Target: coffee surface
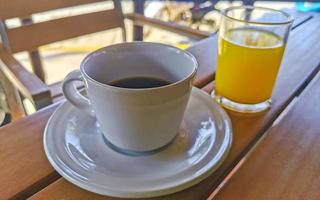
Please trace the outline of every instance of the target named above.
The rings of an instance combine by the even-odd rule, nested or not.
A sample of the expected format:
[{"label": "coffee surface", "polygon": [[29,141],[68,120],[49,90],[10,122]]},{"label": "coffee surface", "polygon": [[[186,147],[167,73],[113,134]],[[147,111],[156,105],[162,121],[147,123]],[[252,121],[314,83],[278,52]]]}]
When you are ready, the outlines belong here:
[{"label": "coffee surface", "polygon": [[151,77],[127,77],[129,78],[120,79],[107,84],[115,87],[126,88],[138,89],[149,88],[161,87],[166,85],[171,84],[170,82],[162,79]]}]

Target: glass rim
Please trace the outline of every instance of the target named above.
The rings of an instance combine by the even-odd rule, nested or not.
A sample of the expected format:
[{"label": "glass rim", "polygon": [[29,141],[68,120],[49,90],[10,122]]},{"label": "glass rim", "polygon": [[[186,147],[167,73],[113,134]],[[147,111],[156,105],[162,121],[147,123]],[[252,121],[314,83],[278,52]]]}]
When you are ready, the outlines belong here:
[{"label": "glass rim", "polygon": [[[262,25],[283,25],[292,24],[292,23],[294,20],[294,18],[289,14],[281,10],[278,10],[270,8],[257,6],[245,6],[241,5],[243,6],[232,6],[221,10],[221,15],[225,17],[236,21],[253,24]],[[275,13],[279,13],[287,18],[287,21],[281,22],[260,22],[248,20],[243,20],[238,18],[232,17],[227,15],[228,12],[236,9],[258,9],[270,11]]]}]

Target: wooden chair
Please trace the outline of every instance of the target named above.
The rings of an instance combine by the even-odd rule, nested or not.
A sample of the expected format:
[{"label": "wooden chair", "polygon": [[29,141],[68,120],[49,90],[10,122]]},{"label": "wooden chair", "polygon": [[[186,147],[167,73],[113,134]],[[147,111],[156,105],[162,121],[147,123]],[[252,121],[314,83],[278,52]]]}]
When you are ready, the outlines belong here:
[{"label": "wooden chair", "polygon": [[[114,8],[112,9],[73,16],[36,23],[32,21],[32,14],[69,7],[88,4],[103,1],[101,0],[10,0],[0,0],[0,34],[1,38],[0,49],[0,75],[3,74],[15,87],[23,97],[29,99],[37,109],[39,109],[50,104],[62,96],[61,88],[61,84],[46,85],[44,81],[45,78],[39,54],[37,50],[39,46],[80,36],[100,31],[117,28],[121,28],[122,32],[123,40],[126,41],[126,33],[124,23],[124,19],[128,19],[132,20],[134,24],[139,26],[148,25],[189,36],[201,38],[209,37],[209,33],[203,32],[186,27],[149,18],[143,16],[136,13],[125,15],[122,12],[121,4],[119,0],[113,0]],[[12,55],[21,51],[27,51],[31,60],[34,74],[25,69]],[[5,20],[17,17],[21,19],[21,26],[12,28],[7,28]],[[11,100],[20,98],[16,91],[11,91],[10,94],[15,94]],[[21,105],[21,102],[11,103],[15,107]],[[13,108],[19,110],[20,116],[23,109]]]}]

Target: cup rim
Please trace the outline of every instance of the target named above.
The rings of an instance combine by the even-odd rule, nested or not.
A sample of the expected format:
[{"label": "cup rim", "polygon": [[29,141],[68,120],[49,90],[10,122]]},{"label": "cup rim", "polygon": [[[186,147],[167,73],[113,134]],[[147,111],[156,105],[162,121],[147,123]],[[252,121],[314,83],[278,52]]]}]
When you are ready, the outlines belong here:
[{"label": "cup rim", "polygon": [[[270,25],[268,26],[277,25],[285,25],[292,24],[294,20],[294,18],[289,14],[281,10],[270,8],[258,6],[243,5],[241,6],[232,6],[221,10],[221,15],[229,19],[237,21],[251,24],[262,25]],[[229,16],[227,13],[232,10],[236,10],[234,9],[255,9],[266,10],[271,12],[278,13],[286,17],[287,19],[286,21],[280,22],[260,22],[249,20],[244,20],[237,18]]]},{"label": "cup rim", "polygon": [[[195,75],[198,69],[198,63],[194,55],[189,52],[170,45],[152,42],[135,41],[133,42],[128,42],[115,44],[100,48],[88,54],[83,60],[80,65],[80,70],[83,76],[88,80],[98,85],[103,87],[107,87],[111,89],[126,91],[138,92],[141,91],[149,91],[163,89],[171,87],[179,84],[189,79]],[[118,87],[103,83],[100,82],[89,76],[86,72],[84,68],[85,64],[85,61],[94,54],[100,52],[102,52],[107,49],[113,48],[118,46],[122,46],[124,45],[155,45],[174,49],[186,55],[190,58],[194,65],[193,71],[190,73],[185,77],[184,78],[164,86],[148,88],[130,88]]]}]

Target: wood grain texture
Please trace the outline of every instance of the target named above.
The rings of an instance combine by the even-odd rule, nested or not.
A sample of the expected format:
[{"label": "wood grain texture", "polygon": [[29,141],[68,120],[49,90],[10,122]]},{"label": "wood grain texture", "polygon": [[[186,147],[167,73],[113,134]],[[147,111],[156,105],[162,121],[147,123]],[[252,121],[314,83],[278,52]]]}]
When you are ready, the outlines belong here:
[{"label": "wood grain texture", "polygon": [[[280,73],[284,74],[279,77],[281,85],[277,87],[277,95],[275,99],[274,106],[270,111],[264,114],[255,116],[243,116],[232,113],[229,113],[232,119],[234,132],[234,142],[230,153],[226,161],[216,173],[212,174],[209,178],[194,186],[188,189],[165,197],[154,198],[152,199],[199,200],[206,199],[212,191],[243,156],[253,144],[271,124],[285,106],[284,102],[289,102],[292,97],[296,95],[297,91],[302,88],[318,68],[320,49],[318,41],[320,36],[320,20],[310,20],[293,32],[290,41],[290,47],[287,51],[290,57],[284,59],[293,60],[285,65],[286,71]],[[72,199],[77,199],[77,197],[85,196],[88,199],[103,198],[99,196],[83,190],[68,183],[63,179],[60,180],[49,186],[40,192],[33,196],[33,198],[38,198],[42,197],[55,199],[54,197],[61,199],[65,198]],[[29,120],[31,127],[33,122],[38,126],[44,126],[46,119],[35,121]],[[25,180],[16,190],[24,190],[29,186]],[[41,156],[42,151],[33,150],[33,156]],[[50,164],[46,161],[37,166],[48,165]],[[71,191],[76,198],[66,192]],[[35,178],[30,172],[29,178]],[[36,168],[30,161],[28,164]],[[34,140],[35,143],[43,141]],[[109,197],[105,197],[105,199],[114,199]],[[37,130],[37,131],[42,133],[43,130]],[[208,49],[203,49],[203,51],[208,51]],[[304,36],[308,33],[308,37]],[[5,156],[2,160],[6,160]],[[1,189],[5,187],[0,186]],[[15,158],[10,158],[15,160]]]},{"label": "wood grain texture", "polygon": [[[25,112],[23,107],[19,93],[15,86],[13,85],[3,73],[0,69],[0,75],[1,85],[3,88],[5,93],[6,99],[6,101],[8,105],[12,119],[12,121],[15,121],[20,118],[25,116]],[[1,65],[0,67],[1,69]]]},{"label": "wood grain texture", "polygon": [[0,199],[24,199],[31,191],[35,189],[39,190],[50,182],[58,178],[57,174],[50,165],[42,165],[48,162],[44,153],[42,140],[45,123],[35,123],[41,121],[47,121],[56,106],[52,106],[44,110],[39,112],[26,118],[21,119],[4,127],[0,128],[0,170]]},{"label": "wood grain texture", "polygon": [[[108,197],[92,193],[82,189],[72,184],[70,184],[67,180],[60,178],[62,179],[60,179],[53,183],[48,187],[44,188],[41,192],[37,193],[29,198],[29,200],[44,200],[42,199],[51,200],[63,199],[72,200],[93,200],[91,199],[98,200],[112,200],[116,199],[112,197]],[[53,194],[55,195],[50,195]]]},{"label": "wood grain texture", "polygon": [[283,199],[298,200],[302,199],[311,200],[316,200],[320,199],[320,179],[319,175],[320,169],[320,132],[319,128],[320,110],[319,100],[320,98],[320,74],[315,80],[301,96],[293,107],[282,120],[279,124],[273,127],[267,134],[267,135],[257,147],[240,169],[230,180],[220,192],[216,195],[215,200],[232,200],[236,199],[249,200],[278,200]]},{"label": "wood grain texture", "polygon": [[7,49],[0,44],[0,58],[1,70],[15,87],[22,93],[22,95],[31,100],[36,104],[36,107],[40,108],[48,105],[52,102],[50,93],[49,89],[46,84],[43,83],[40,79],[30,72],[23,67],[13,56]]},{"label": "wood grain texture", "polygon": [[126,18],[132,20],[134,24],[139,26],[148,25],[173,32],[183,35],[189,36],[191,37],[195,37],[199,39],[203,39],[208,37],[213,33],[210,33],[193,29],[189,28],[190,27],[180,25],[176,23],[171,22],[167,22],[151,18],[146,17],[140,14],[132,13],[130,14],[125,15]]},{"label": "wood grain texture", "polygon": [[23,18],[23,17],[32,15],[32,14],[51,10],[68,7],[86,4],[91,3],[105,1],[103,0],[41,0],[41,2],[38,1],[40,0],[0,0],[0,18],[5,19],[18,17],[19,18]]},{"label": "wood grain texture", "polygon": [[33,50],[40,46],[54,42],[72,38],[87,34],[105,30],[120,27],[123,25],[123,20],[118,10],[112,9],[113,10],[108,10],[85,14],[47,21],[23,26],[10,29],[7,30],[8,37],[11,51],[14,53],[27,50]]}]

